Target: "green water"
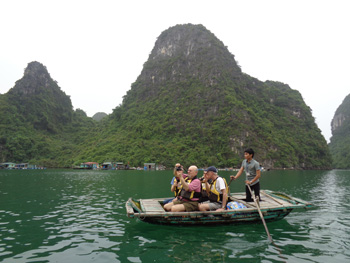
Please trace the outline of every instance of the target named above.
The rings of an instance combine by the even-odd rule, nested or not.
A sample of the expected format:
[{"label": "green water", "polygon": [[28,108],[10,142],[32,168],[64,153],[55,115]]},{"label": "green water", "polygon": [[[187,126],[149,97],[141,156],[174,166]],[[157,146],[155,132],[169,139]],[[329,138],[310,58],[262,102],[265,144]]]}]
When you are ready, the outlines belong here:
[{"label": "green water", "polygon": [[[170,196],[171,171],[87,171],[65,170],[28,170],[12,171],[0,170],[0,262],[128,262],[328,262],[350,262],[350,171],[272,171],[263,173],[261,184],[262,189],[278,190],[311,202],[317,207],[312,210],[291,212],[285,219],[267,224],[274,242],[269,244],[263,224],[243,225],[187,227],[150,225],[126,216],[125,203],[129,197],[141,198],[164,197]],[[231,184],[231,192],[244,192],[243,176]],[[221,172],[221,177],[229,178],[230,172]]]}]

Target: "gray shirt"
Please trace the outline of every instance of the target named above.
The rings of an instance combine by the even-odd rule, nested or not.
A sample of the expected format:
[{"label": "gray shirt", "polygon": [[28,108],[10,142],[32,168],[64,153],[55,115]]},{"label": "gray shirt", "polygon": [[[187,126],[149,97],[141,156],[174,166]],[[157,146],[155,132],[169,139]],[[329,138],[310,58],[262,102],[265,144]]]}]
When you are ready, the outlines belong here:
[{"label": "gray shirt", "polygon": [[[260,170],[260,166],[258,162],[255,160],[253,159],[249,162],[246,161],[248,160],[243,160],[242,165],[244,168],[246,175],[246,180],[251,181],[255,178],[257,169],[258,170]],[[254,185],[259,182],[259,179],[252,184],[250,185]]]}]

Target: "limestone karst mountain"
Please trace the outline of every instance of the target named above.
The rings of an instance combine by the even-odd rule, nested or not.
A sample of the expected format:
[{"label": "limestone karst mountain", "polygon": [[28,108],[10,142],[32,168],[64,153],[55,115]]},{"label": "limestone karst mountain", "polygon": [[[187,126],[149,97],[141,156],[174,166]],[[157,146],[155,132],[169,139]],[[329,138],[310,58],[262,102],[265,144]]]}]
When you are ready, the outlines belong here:
[{"label": "limestone karst mountain", "polygon": [[52,79],[45,66],[38,62],[30,62],[26,68],[23,76],[6,94],[0,95],[0,135],[0,162],[10,161],[13,162],[27,162],[31,161],[45,166],[54,167],[62,167],[71,165],[71,159],[77,144],[79,144],[84,137],[85,130],[93,130],[94,122],[81,110],[74,111],[72,105],[70,98],[61,90],[56,81]]},{"label": "limestone karst mountain", "polygon": [[127,93],[121,106],[116,108],[112,116],[119,131],[127,130],[131,141],[128,149],[122,149],[130,155],[136,154],[134,147],[142,148],[143,155],[162,162],[173,163],[177,160],[185,160],[188,164],[195,163],[202,165],[213,164],[223,166],[239,166],[244,148],[251,147],[257,151],[256,157],[267,167],[292,168],[328,168],[330,164],[330,156],[326,142],[315,122],[310,109],[304,102],[299,92],[282,83],[269,81],[263,82],[242,72],[234,57],[219,39],[202,25],[187,24],[174,26],[165,31],[159,36],[151,53],[140,75]]},{"label": "limestone karst mountain", "polygon": [[97,123],[80,110],[73,111],[70,99],[51,78],[44,66],[36,62],[30,63],[22,79],[6,94],[0,95],[0,115],[5,116],[0,122],[0,144],[2,160],[25,161],[31,160],[40,161],[48,166],[68,166],[85,161],[102,162],[106,160],[122,161],[132,166],[139,166],[146,162],[155,162],[169,167],[178,162],[188,165],[193,164],[200,166],[236,167],[240,165],[244,149],[251,147],[256,151],[256,159],[267,168],[326,169],[330,167],[331,159],[327,144],[315,122],[310,109],[303,100],[299,92],[282,83],[270,81],[263,82],[242,72],[234,57],[217,37],[202,25],[187,24],[174,26],[162,32],[143,67],[142,71],[124,98],[122,104],[114,109],[113,113]]},{"label": "limestone karst mountain", "polygon": [[95,114],[92,116],[92,120],[93,119],[97,121],[99,121],[108,116],[106,113],[102,112],[99,112]]},{"label": "limestone karst mountain", "polygon": [[332,120],[331,125],[332,131],[332,135],[329,146],[333,159],[333,164],[334,168],[345,169],[350,169],[350,94],[345,97],[345,98],[341,104],[336,111]]},{"label": "limestone karst mountain", "polygon": [[12,99],[12,103],[16,105],[19,113],[24,117],[26,121],[30,121],[34,127],[52,132],[56,132],[63,124],[71,121],[73,113],[73,107],[70,98],[64,93],[53,79],[52,79],[45,66],[38,62],[30,62],[25,70],[24,75],[20,80],[18,80],[13,88],[9,90],[8,94]]}]

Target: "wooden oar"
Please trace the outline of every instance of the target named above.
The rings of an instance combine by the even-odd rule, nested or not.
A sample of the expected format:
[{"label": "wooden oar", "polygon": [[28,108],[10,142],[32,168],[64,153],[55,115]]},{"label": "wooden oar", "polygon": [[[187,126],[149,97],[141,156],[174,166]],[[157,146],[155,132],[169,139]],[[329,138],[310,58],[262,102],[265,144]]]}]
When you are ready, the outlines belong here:
[{"label": "wooden oar", "polygon": [[232,177],[230,181],[228,184],[228,193],[229,191],[228,196],[230,196],[230,187],[229,187],[233,179]]},{"label": "wooden oar", "polygon": [[229,186],[233,180],[233,179],[232,177],[228,185]]},{"label": "wooden oar", "polygon": [[255,203],[260,216],[266,231],[267,235],[268,235],[268,239],[272,242],[273,242],[272,238],[270,234],[265,221],[259,206],[258,202],[256,200],[255,194],[253,195],[250,185],[247,184],[247,186]]}]

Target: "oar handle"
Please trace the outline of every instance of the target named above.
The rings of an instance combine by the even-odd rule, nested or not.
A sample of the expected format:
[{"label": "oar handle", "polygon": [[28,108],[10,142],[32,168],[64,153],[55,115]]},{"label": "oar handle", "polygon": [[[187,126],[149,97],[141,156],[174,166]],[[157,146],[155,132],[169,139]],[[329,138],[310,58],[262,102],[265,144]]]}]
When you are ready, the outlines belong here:
[{"label": "oar handle", "polygon": [[[229,187],[234,178],[231,178],[230,182],[228,184],[228,193],[230,196],[230,187]],[[231,177],[231,176],[230,175],[230,177]]]},{"label": "oar handle", "polygon": [[233,180],[233,179],[232,177],[228,185],[229,186]]},{"label": "oar handle", "polygon": [[228,185],[229,186],[234,179],[235,179],[233,175],[232,175],[229,177],[233,176],[230,181]]}]

